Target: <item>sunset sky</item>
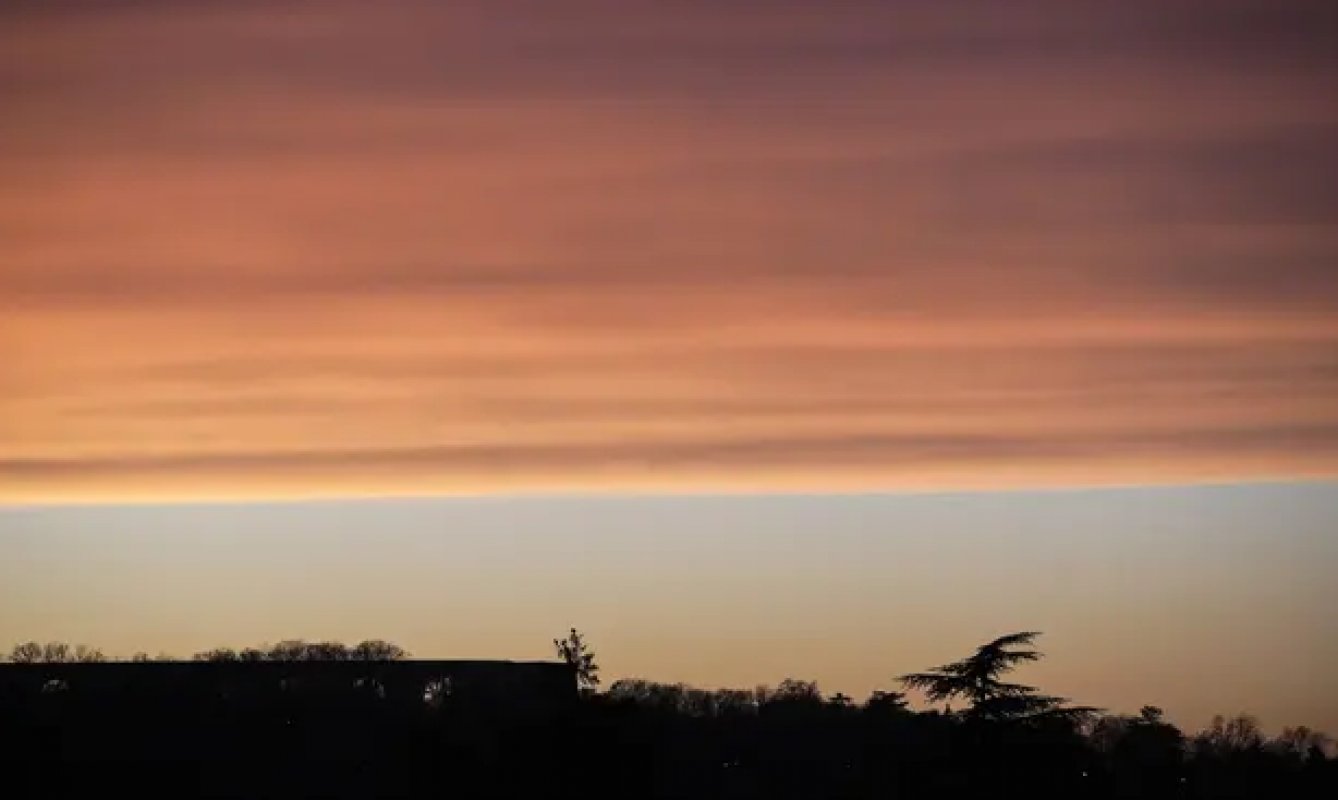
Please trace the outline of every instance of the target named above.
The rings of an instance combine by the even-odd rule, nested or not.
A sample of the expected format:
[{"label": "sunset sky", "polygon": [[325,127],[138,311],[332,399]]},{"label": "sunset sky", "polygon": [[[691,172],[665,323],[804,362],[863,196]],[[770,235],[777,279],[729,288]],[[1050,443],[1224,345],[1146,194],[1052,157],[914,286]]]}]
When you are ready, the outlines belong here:
[{"label": "sunset sky", "polygon": [[[526,550],[492,576],[492,586],[542,585],[544,548],[563,555],[574,579],[629,569],[657,587],[646,554],[668,546],[688,573],[721,548],[739,597],[646,591],[628,609],[686,626],[685,602],[746,609],[760,597],[821,598],[843,584],[858,596],[839,623],[866,632],[913,616],[921,627],[888,670],[926,666],[1004,628],[1042,626],[1048,605],[1003,604],[1020,616],[996,619],[983,601],[943,613],[917,587],[880,584],[860,556],[919,552],[938,571],[985,569],[965,541],[1005,532],[1045,552],[1072,513],[1073,559],[1121,591],[1059,593],[1075,690],[1156,694],[1155,676],[1125,692],[1090,642],[1146,638],[1226,671],[1220,682],[1262,708],[1338,711],[1314,683],[1249,684],[1260,658],[1236,651],[1211,602],[1234,608],[1252,580],[1269,599],[1232,612],[1289,647],[1293,673],[1338,675],[1330,573],[1338,566],[1338,114],[1338,13],[1331,2],[1252,0],[837,0],[83,1],[0,2],[0,567],[0,642],[52,630],[146,650],[315,632],[338,580],[388,535],[404,552],[441,547],[446,528],[487,578],[493,547]],[[556,619],[484,593],[470,618],[429,633],[384,621],[428,609],[402,586],[340,631],[402,630],[435,656],[458,633],[477,656],[603,619],[606,647],[639,672],[751,681],[749,654],[771,648],[839,688],[875,685],[854,637],[814,655],[773,618],[750,645],[734,628],[767,615],[710,613],[697,637],[720,652],[694,667],[643,643],[656,633],[588,606],[582,619]],[[140,621],[159,601],[143,595],[116,614],[94,599],[125,585],[169,591],[254,578],[265,557],[203,557],[260,544],[296,560],[299,546],[322,551],[319,598],[282,631],[255,622],[263,593],[232,617],[205,592],[201,627]],[[1175,567],[1140,573],[1206,603],[1158,628],[1120,564],[1155,565],[1163,543]],[[332,530],[346,497],[419,496],[360,505]],[[1202,716],[1209,703],[1179,677],[1185,713]],[[830,571],[808,574],[809,554],[831,549]],[[1284,554],[1261,566],[1258,548],[1273,539]],[[803,546],[768,548],[772,526]]]}]

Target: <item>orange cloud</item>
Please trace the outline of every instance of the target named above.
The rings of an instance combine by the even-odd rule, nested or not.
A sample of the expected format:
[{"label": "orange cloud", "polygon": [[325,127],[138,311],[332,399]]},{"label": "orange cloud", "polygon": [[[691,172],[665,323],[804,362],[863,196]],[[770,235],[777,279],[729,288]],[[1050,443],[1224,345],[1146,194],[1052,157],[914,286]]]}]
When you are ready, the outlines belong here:
[{"label": "orange cloud", "polygon": [[1007,11],[853,2],[819,15],[802,2],[760,8],[584,1],[562,11],[522,1],[503,16],[494,4],[78,4],[0,11],[0,100],[8,110],[0,141],[0,490],[7,499],[614,487],[978,485],[1334,474],[1338,465],[1338,233],[1336,76],[1308,4],[1225,3],[1207,20],[1197,4],[1023,3]]}]

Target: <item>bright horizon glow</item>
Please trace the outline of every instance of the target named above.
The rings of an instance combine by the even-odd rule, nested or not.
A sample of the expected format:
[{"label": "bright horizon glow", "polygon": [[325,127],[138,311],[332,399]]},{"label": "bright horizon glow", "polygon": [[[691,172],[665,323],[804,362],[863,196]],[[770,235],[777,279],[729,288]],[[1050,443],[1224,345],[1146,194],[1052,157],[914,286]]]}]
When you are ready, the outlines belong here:
[{"label": "bright horizon glow", "polygon": [[921,482],[904,481],[895,486],[856,484],[845,487],[814,487],[812,482],[798,477],[791,485],[774,481],[719,483],[708,486],[686,483],[678,487],[651,483],[606,489],[569,487],[509,489],[495,486],[473,490],[463,488],[451,491],[391,487],[381,492],[337,487],[286,491],[272,487],[252,493],[221,489],[176,495],[148,490],[110,491],[105,495],[0,498],[0,511],[49,510],[89,508],[140,508],[170,505],[286,505],[319,502],[341,502],[481,500],[525,501],[536,500],[635,500],[640,499],[760,497],[855,498],[876,496],[905,497],[990,494],[1023,491],[1041,496],[1100,490],[1118,490],[1279,486],[1331,482],[1336,476],[1325,469],[1315,473],[1269,478],[1244,476],[1204,477],[1191,481],[1167,475],[1162,481],[1120,480],[1108,474],[1082,482],[1045,481],[1011,482],[1002,481],[956,482],[949,486],[929,480]]}]

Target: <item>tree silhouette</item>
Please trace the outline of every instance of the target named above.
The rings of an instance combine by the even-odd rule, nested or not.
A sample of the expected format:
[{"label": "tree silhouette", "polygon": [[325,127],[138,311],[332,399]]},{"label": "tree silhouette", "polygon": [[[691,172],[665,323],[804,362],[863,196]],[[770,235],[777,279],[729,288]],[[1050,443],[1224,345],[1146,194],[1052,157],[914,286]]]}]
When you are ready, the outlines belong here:
[{"label": "tree silhouette", "polygon": [[885,691],[877,690],[872,692],[865,704],[865,709],[870,712],[884,714],[899,714],[908,712],[908,705],[904,693],[895,691]]},{"label": "tree silhouette", "polygon": [[769,694],[767,700],[768,704],[808,704],[814,706],[820,706],[824,701],[817,682],[791,678],[785,678]]},{"label": "tree silhouette", "polygon": [[838,692],[827,699],[828,704],[836,708],[843,709],[853,708],[853,701],[851,697],[841,692]]},{"label": "tree silhouette", "polygon": [[268,649],[265,660],[276,661],[339,660],[339,650],[330,643],[310,643],[299,639],[279,641]]},{"label": "tree silhouette", "polygon": [[[205,779],[210,796],[248,796],[256,786],[298,787],[309,796],[443,796],[466,780],[503,782],[502,797],[539,795],[533,783],[582,787],[583,797],[871,798],[876,797],[1064,797],[1235,800],[1245,797],[1338,797],[1338,760],[1331,757],[1332,740],[1317,731],[1291,727],[1269,740],[1251,717],[1217,718],[1209,729],[1189,739],[1154,705],[1076,726],[1074,717],[1085,712],[1009,679],[1010,671],[1039,658],[1033,633],[1011,634],[979,647],[970,657],[901,679],[936,701],[961,701],[958,713],[909,709],[901,691],[874,692],[861,706],[842,693],[823,694],[813,681],[791,679],[752,690],[709,689],[627,678],[596,694],[598,666],[584,635],[574,629],[553,645],[570,670],[546,670],[551,679],[537,695],[518,682],[454,681],[450,675],[422,674],[397,682],[393,665],[376,663],[405,657],[403,648],[377,639],[354,645],[293,639],[256,648],[206,650],[195,658],[233,662],[217,670],[206,664],[127,668],[43,668],[42,663],[100,659],[95,648],[28,641],[7,651],[17,665],[0,667],[0,741],[8,742],[6,796],[40,796],[54,764],[106,780],[108,764],[154,765],[133,774],[160,776],[164,784]],[[306,661],[250,670],[243,661]],[[579,679],[582,699],[572,702],[572,677]],[[274,673],[294,675],[274,686]]]},{"label": "tree silhouette", "polygon": [[1298,758],[1306,758],[1316,752],[1325,753],[1332,744],[1334,739],[1323,733],[1313,730],[1306,726],[1284,727],[1282,731],[1270,744],[1271,749],[1283,755]]},{"label": "tree silhouette", "polygon": [[366,640],[352,647],[336,641],[315,642],[293,639],[262,648],[246,648],[240,651],[225,647],[200,652],[193,656],[193,660],[200,661],[244,662],[261,661],[391,661],[406,659],[409,654],[403,647],[383,640]]},{"label": "tree silhouette", "polygon": [[600,682],[598,675],[599,668],[595,661],[595,654],[589,647],[583,635],[573,627],[566,638],[553,640],[556,653],[559,658],[575,669],[579,689],[584,695],[595,692]]},{"label": "tree silhouette", "polygon": [[236,651],[230,648],[217,648],[197,653],[193,655],[192,660],[196,661],[219,662],[229,662],[239,660]]},{"label": "tree silhouette", "polygon": [[1048,716],[1085,716],[1096,710],[1088,707],[1064,707],[1065,699],[1039,693],[1035,687],[1001,681],[1002,677],[1023,663],[1039,660],[1042,654],[1032,645],[1041,632],[1019,632],[1000,637],[979,647],[971,657],[935,668],[930,671],[903,675],[898,680],[908,688],[923,691],[930,702],[947,702],[962,698],[971,704],[965,715],[969,718],[997,720],[1033,719]]},{"label": "tree silhouette", "polygon": [[75,646],[70,660],[81,663],[98,663],[105,662],[107,659],[100,649],[95,648],[81,644]]},{"label": "tree silhouette", "polygon": [[1262,749],[1265,740],[1257,719],[1247,714],[1239,714],[1229,719],[1219,715],[1214,717],[1208,729],[1199,733],[1193,740],[1193,747],[1198,754],[1224,757]]},{"label": "tree silhouette", "polygon": [[73,646],[62,642],[49,642],[42,644],[35,641],[15,645],[10,651],[9,660],[14,663],[99,663],[107,660],[101,650],[82,644]]},{"label": "tree silhouette", "polygon": [[42,657],[43,649],[41,645],[34,641],[18,644],[13,646],[8,657],[9,660],[14,663],[38,663],[42,661]]}]

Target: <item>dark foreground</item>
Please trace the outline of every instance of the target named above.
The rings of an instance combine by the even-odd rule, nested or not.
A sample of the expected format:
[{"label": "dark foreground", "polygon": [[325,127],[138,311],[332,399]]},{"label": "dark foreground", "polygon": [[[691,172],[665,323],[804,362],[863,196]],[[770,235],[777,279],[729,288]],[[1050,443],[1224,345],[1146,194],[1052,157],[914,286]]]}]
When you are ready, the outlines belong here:
[{"label": "dark foreground", "polygon": [[1270,741],[1240,718],[1188,738],[1150,709],[1135,717],[1048,715],[1023,719],[910,711],[896,692],[875,696],[862,705],[820,694],[812,684],[789,680],[771,691],[710,691],[624,680],[602,695],[580,697],[571,668],[561,664],[408,661],[392,663],[215,664],[203,663],[4,665],[0,671],[0,742],[3,746],[3,797],[144,796],[198,797],[947,798],[1069,797],[1074,798],[1338,798],[1338,760],[1326,756],[1322,742],[1294,732]]}]

